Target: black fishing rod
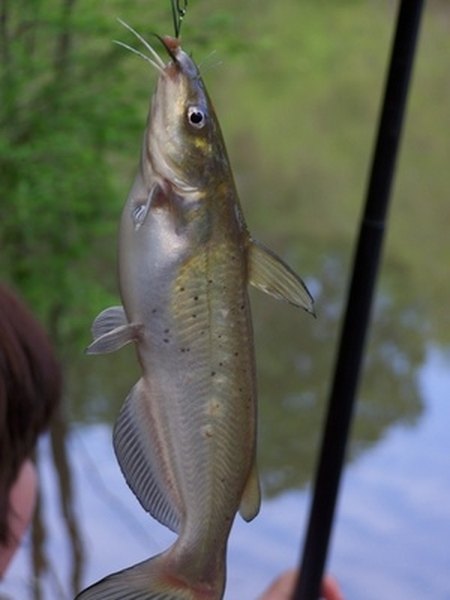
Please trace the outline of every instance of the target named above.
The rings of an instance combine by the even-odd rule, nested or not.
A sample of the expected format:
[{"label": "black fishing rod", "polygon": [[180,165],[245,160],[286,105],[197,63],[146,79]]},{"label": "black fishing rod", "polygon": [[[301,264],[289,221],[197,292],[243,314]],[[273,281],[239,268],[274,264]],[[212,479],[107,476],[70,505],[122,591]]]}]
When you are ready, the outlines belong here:
[{"label": "black fishing rod", "polygon": [[315,600],[319,598],[342,469],[353,410],[381,251],[390,194],[404,114],[423,5],[423,0],[402,0],[400,5],[377,137],[366,197],[366,201],[354,260],[352,276],[330,395],[307,533],[304,546],[301,571],[292,600]]}]

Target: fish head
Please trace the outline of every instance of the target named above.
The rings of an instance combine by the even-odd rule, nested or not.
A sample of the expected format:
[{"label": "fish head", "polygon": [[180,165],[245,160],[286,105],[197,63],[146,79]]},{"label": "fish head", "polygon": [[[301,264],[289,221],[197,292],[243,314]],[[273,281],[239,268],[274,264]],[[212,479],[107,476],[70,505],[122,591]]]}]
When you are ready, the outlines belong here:
[{"label": "fish head", "polygon": [[178,39],[167,37],[160,38],[171,59],[160,74],[153,99],[147,136],[148,156],[154,172],[183,192],[202,191],[218,174],[217,170],[229,167],[223,139],[215,113],[198,69],[194,61],[181,47]]}]

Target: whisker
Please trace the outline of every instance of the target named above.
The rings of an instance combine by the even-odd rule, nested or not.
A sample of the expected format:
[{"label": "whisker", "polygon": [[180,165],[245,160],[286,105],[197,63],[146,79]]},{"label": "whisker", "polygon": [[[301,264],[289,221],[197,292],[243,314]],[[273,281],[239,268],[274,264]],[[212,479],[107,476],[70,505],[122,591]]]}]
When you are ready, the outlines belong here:
[{"label": "whisker", "polygon": [[162,59],[152,47],[140,34],[124,21],[118,17],[118,22],[136,36],[139,41],[143,44],[152,55],[155,59],[157,63],[161,68],[166,67]]},{"label": "whisker", "polygon": [[221,66],[222,64],[223,66],[223,61],[221,60],[215,61],[217,62],[207,64],[203,67],[201,71],[202,75],[203,75],[209,71]]},{"label": "whisker", "polygon": [[160,75],[166,76],[165,72],[161,66],[154,61],[149,57],[141,52],[125,43],[118,40],[113,40],[113,42],[121,46],[135,54],[139,56],[148,62],[162,74]]},{"label": "whisker", "polygon": [[223,60],[217,60],[212,62],[213,57],[217,54],[217,50],[214,49],[198,64],[198,68],[202,75],[211,70],[223,64]]},{"label": "whisker", "polygon": [[200,69],[201,67],[209,62],[213,56],[217,54],[217,49],[213,49],[213,50],[209,52],[205,58],[198,63],[198,68]]}]

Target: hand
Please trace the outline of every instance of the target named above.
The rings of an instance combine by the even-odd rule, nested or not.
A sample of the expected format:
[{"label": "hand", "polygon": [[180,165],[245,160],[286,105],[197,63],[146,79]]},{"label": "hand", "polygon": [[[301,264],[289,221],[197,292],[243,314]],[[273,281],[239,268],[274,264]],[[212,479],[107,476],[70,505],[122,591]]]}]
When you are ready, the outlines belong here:
[{"label": "hand", "polygon": [[[285,572],[277,578],[260,598],[259,600],[291,600],[298,574],[298,571],[294,570],[290,570]],[[323,579],[321,594],[324,600],[344,600],[342,595],[336,582],[333,578],[327,576]]]}]

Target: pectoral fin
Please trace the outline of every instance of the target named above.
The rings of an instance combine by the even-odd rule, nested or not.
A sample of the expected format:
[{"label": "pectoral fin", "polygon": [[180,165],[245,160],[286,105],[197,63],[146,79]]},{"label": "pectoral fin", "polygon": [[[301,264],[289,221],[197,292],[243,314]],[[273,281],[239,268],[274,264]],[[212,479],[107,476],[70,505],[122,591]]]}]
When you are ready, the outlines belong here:
[{"label": "pectoral fin", "polygon": [[156,194],[161,188],[155,183],[150,189],[145,200],[146,201],[136,201],[132,209],[132,218],[136,232],[144,222],[146,217],[148,213],[153,199]]},{"label": "pectoral fin", "polygon": [[261,502],[261,496],[257,466],[255,460],[246,484],[239,509],[239,512],[242,518],[247,522],[252,520],[259,513]]},{"label": "pectoral fin", "polygon": [[273,252],[258,242],[251,240],[248,249],[248,263],[249,281],[253,286],[277,299],[284,300],[313,314],[314,314],[314,301],[305,284],[300,277]]},{"label": "pectoral fin", "polygon": [[92,328],[93,341],[86,350],[86,354],[99,354],[113,352],[119,349],[128,343],[134,341],[138,338],[140,326],[139,324],[128,324],[123,307],[119,306],[115,306],[106,309],[97,316],[93,323]]}]

